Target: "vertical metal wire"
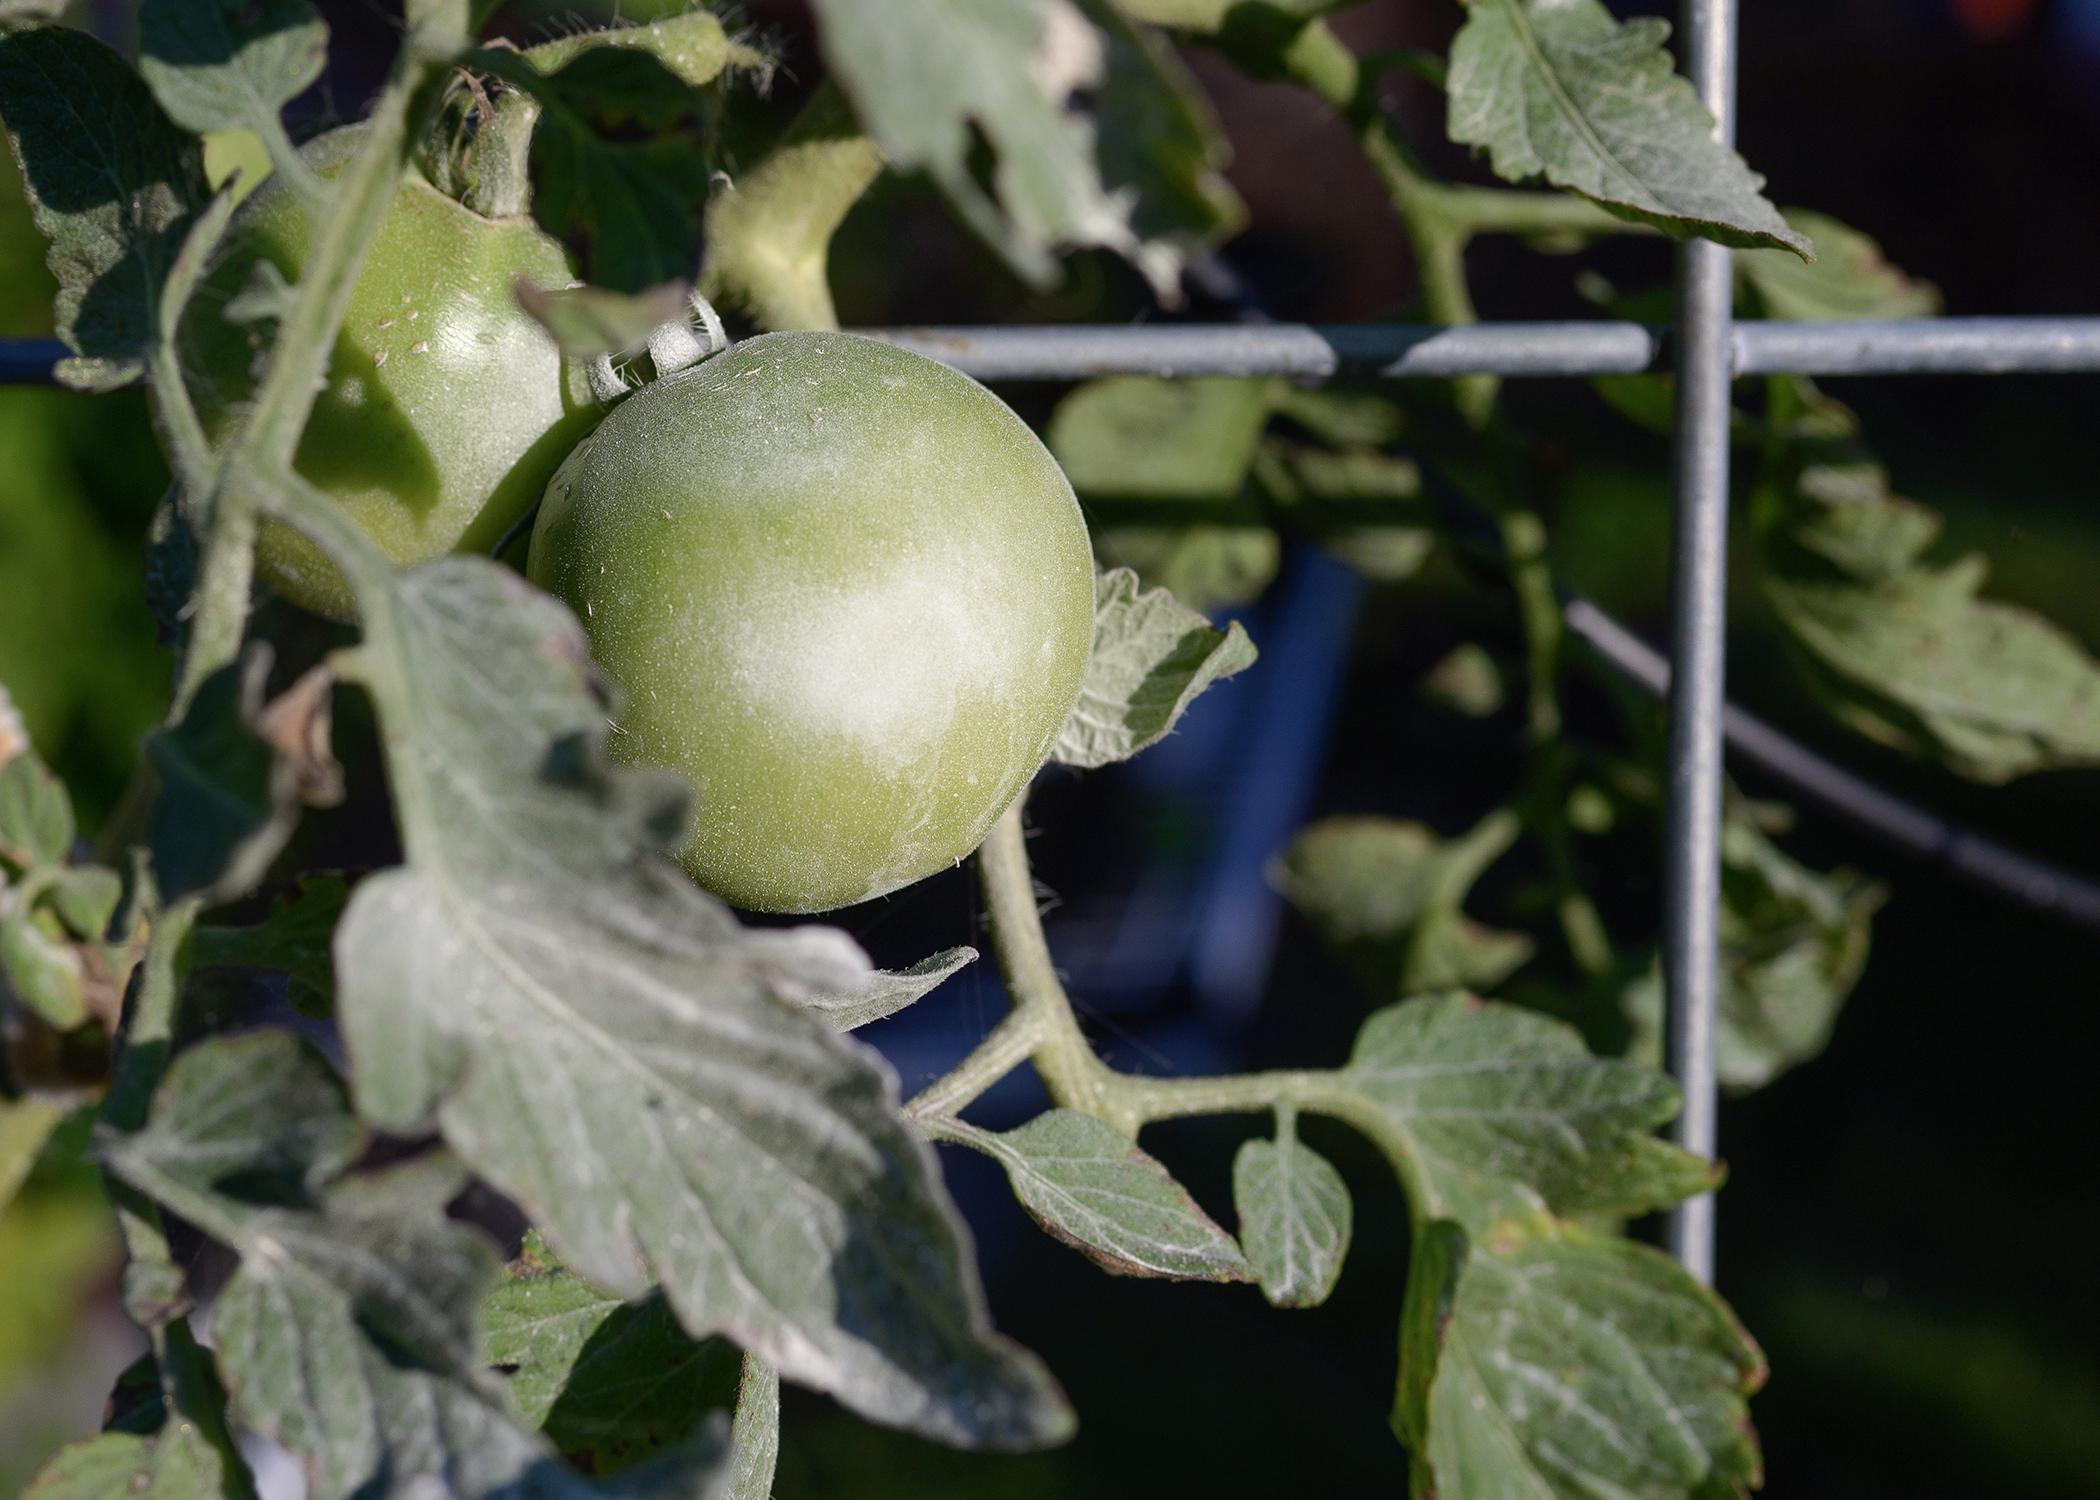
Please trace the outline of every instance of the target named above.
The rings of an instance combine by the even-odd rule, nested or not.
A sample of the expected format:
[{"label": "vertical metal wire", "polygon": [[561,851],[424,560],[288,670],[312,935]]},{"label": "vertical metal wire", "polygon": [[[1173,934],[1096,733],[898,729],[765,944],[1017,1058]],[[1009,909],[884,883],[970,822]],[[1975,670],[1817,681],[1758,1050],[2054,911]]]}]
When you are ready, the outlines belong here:
[{"label": "vertical metal wire", "polygon": [[[1663,962],[1666,994],[1666,1053],[1685,1100],[1674,1134],[1685,1149],[1712,1158],[1717,1148],[1715,1045],[1724,689],[1730,387],[1732,371],[1731,256],[1722,246],[1696,239],[1680,251],[1675,437],[1668,771]],[[1684,0],[1682,30],[1684,68],[1715,119],[1720,140],[1733,143],[1736,16],[1735,0]],[[1694,1276],[1710,1283],[1714,1266],[1714,1199],[1703,1194],[1672,1212],[1665,1232],[1670,1251]]]}]

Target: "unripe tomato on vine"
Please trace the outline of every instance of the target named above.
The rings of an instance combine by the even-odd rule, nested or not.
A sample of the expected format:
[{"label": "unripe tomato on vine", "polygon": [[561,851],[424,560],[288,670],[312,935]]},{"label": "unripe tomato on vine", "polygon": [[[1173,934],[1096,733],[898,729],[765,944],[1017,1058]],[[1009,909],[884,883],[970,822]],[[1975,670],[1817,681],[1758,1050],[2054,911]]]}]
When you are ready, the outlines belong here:
[{"label": "unripe tomato on vine", "polygon": [[551,482],[533,534],[528,575],[575,609],[601,666],[625,694],[611,749],[619,760],[679,770],[698,792],[697,826],[678,857],[702,885],[745,909],[810,913],[876,897],[950,866],[969,853],[1042,765],[1074,704],[1093,640],[1094,571],[1085,522],[1061,469],[1028,427],[986,388],[937,362],[866,337],[786,332],[759,337],[627,396],[571,455]]},{"label": "unripe tomato on vine", "polygon": [[[296,453],[295,469],[337,501],[396,564],[411,564],[453,550],[487,550],[532,506],[549,475],[597,415],[580,374],[517,302],[511,287],[519,277],[543,287],[567,286],[574,277],[563,247],[527,220],[487,219],[447,196],[411,170],[403,179],[359,274],[322,390]],[[201,416],[213,441],[226,439],[257,385],[274,325],[228,321],[223,310],[267,262],[288,282],[296,282],[313,230],[299,195],[273,178],[241,207],[230,229],[225,255],[185,327],[185,352]],[[318,549],[286,525],[265,525],[257,549],[257,575],[295,603],[338,619],[352,618],[355,608],[345,583]],[[321,137],[302,152],[317,173],[327,177],[355,150],[361,133],[353,128]]]}]

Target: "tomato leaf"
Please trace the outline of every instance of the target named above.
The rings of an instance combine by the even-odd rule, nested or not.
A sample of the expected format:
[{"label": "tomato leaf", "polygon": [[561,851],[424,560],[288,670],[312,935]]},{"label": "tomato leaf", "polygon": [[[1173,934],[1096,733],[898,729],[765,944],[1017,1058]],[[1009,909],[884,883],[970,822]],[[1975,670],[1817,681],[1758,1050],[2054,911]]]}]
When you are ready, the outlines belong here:
[{"label": "tomato leaf", "polygon": [[1404,1313],[1394,1425],[1412,1452],[1415,1493],[1444,1495],[1714,1497],[1742,1494],[1761,1483],[1760,1459],[1745,1403],[1766,1377],[1762,1355],[1722,1302],[1654,1248],[1525,1215],[1468,1232],[1449,1220],[1429,1224],[1415,1246]]},{"label": "tomato leaf", "polygon": [[34,910],[15,909],[0,917],[0,975],[5,991],[56,1029],[67,1030],[83,1025],[89,1017],[82,953],[61,934],[47,915]]},{"label": "tomato leaf", "polygon": [[572,247],[586,281],[619,293],[637,293],[663,283],[692,280],[699,264],[704,209],[712,170],[712,133],[703,95],[647,48],[597,44],[559,57],[544,73],[528,54],[478,53],[477,63],[533,96],[541,108],[530,134],[531,212],[540,225]]},{"label": "tomato leaf", "polygon": [[24,872],[64,863],[77,829],[71,803],[64,785],[34,751],[24,747],[0,762],[0,856]]},{"label": "tomato leaf", "polygon": [[521,277],[513,284],[513,292],[523,310],[543,326],[566,353],[582,358],[638,351],[657,327],[685,317],[689,310],[690,287],[682,282],[665,283],[630,295],[589,286],[544,289]]},{"label": "tomato leaf", "polygon": [[[1886,898],[1886,889],[1849,871],[1819,872],[1806,868],[1777,847],[1745,817],[1731,815],[1723,829],[1720,937],[1720,995],[1717,1009],[1716,1072],[1724,1087],[1745,1091],[1763,1087],[1784,1072],[1819,1055],[1826,1047],[1839,1013],[1867,963],[1873,917]],[[1659,973],[1651,971],[1628,992],[1628,1011],[1635,1024],[1635,1053],[1660,1058],[1664,996]]]},{"label": "tomato leaf", "polygon": [[859,988],[870,975],[864,954],[837,929],[746,930],[660,854],[686,830],[690,792],[668,774],[611,770],[603,755],[609,713],[575,617],[494,564],[455,557],[395,576],[339,537],[336,551],[358,578],[366,633],[358,674],[376,701],[409,863],[361,883],[336,934],[337,1000],[361,1114],[391,1131],[436,1126],[475,1170],[525,1206],[567,1264],[623,1298],[656,1284],[694,1337],[726,1332],[791,1378],[830,1391],[860,1413],[959,1444],[1022,1446],[1061,1436],[1070,1419],[1057,1390],[1029,1355],[993,1335],[958,1223],[926,1149],[897,1115],[895,1081],[877,1058],[797,1008],[797,999]]},{"label": "tomato leaf", "polygon": [[857,988],[835,993],[811,994],[798,1002],[837,1031],[850,1031],[896,1013],[913,1004],[979,956],[977,950],[967,946],[947,949],[901,971],[877,971]]},{"label": "tomato leaf", "polygon": [[766,158],[711,200],[707,214],[707,255],[703,286],[709,298],[746,309],[765,329],[834,329],[839,325],[827,275],[831,240],[850,210],[883,169],[882,153],[860,130],[847,103],[832,84],[822,84]]},{"label": "tomato leaf", "polygon": [[1741,247],[1777,246],[1813,260],[1811,244],[1761,193],[1762,181],[1734,151],[1714,140],[1712,117],[1674,67],[1665,45],[1669,25],[1655,17],[1618,22],[1599,0],[1469,0],[1467,17],[1452,45],[1448,78],[1450,139],[1488,152],[1495,171],[1510,182],[1538,178],[1588,197],[1621,217],[1651,224],[1679,237],[1698,235]]},{"label": "tomato leaf", "polygon": [[1258,652],[1237,621],[1220,631],[1161,589],[1140,592],[1135,573],[1119,568],[1100,576],[1093,650],[1076,704],[1050,756],[1060,763],[1088,769],[1131,757],[1168,735],[1194,698],[1214,682],[1241,672],[1254,663]]},{"label": "tomato leaf", "polygon": [[1202,1210],[1160,1163],[1111,1126],[1081,1111],[1058,1107],[1009,1132],[991,1132],[951,1119],[931,1126],[940,1137],[973,1147],[1001,1164],[1022,1207],[1050,1233],[1113,1274],[1186,1280],[1245,1281],[1254,1277],[1237,1243]]},{"label": "tomato leaf", "polygon": [[1111,196],[1127,200],[1138,247],[1132,258],[1170,304],[1178,301],[1181,269],[1186,262],[1236,233],[1246,221],[1246,208],[1223,174],[1232,153],[1205,96],[1163,37],[1131,23],[1109,0],[1084,0],[1085,9],[1105,37],[1105,73],[1095,106],[1100,167]]},{"label": "tomato leaf", "polygon": [[1648,1133],[1676,1114],[1680,1096],[1671,1080],[1649,1067],[1591,1055],[1574,1029],[1526,1009],[1456,994],[1408,1001],[1377,1012],[1367,1021],[1338,1083],[1362,1108],[1350,1117],[1384,1148],[1408,1187],[1418,1220],[1452,1219],[1479,1233],[1502,1217],[1544,1209],[1559,1214],[1638,1213],[1666,1206],[1716,1185],[1718,1169]]},{"label": "tomato leaf", "polygon": [[1983,557],[1973,554],[1941,569],[1920,561],[1940,526],[1937,514],[1892,495],[1880,468],[1856,462],[1839,468],[1811,465],[1801,473],[1784,526],[1767,541],[1764,591],[1810,672],[1810,684],[1843,722],[1873,739],[1938,760],[1974,780],[1996,784],[2039,769],[2100,764],[2100,663],[2069,633],[2028,609],[1979,597],[1988,569]]},{"label": "tomato leaf", "polygon": [[1753,250],[1740,255],[1735,263],[1742,281],[1754,292],[1768,318],[1803,321],[1888,320],[1930,317],[1942,311],[1938,290],[1930,283],[1911,278],[1886,259],[1880,245],[1869,236],[1829,216],[1791,208],[1784,213],[1788,223],[1813,240],[1818,256],[1812,264],[1787,251]]},{"label": "tomato leaf", "polygon": [[[870,135],[900,169],[928,171],[967,223],[1032,284],[1047,285],[1054,277],[1053,251],[1062,246],[1110,248],[1132,260],[1165,296],[1174,296],[1186,245],[1223,229],[1228,191],[1214,173],[1220,147],[1199,104],[1154,52],[1137,49],[1120,65],[1111,62],[1115,47],[1144,48],[1126,33],[1116,45],[1074,0],[895,0],[873,7],[856,0],[814,0],[825,60]],[[1108,124],[1143,117],[1172,127],[1152,141],[1107,143]],[[991,190],[981,185],[971,163],[973,141],[981,136],[994,157]],[[1097,115],[1074,108],[1077,100],[1097,93]],[[1142,234],[1131,201],[1149,199]]]},{"label": "tomato leaf", "polygon": [[[198,1044],[172,1064],[144,1130],[106,1143],[105,1158],[116,1175],[241,1255],[214,1308],[215,1345],[238,1418],[304,1457],[319,1500],[364,1493],[375,1480],[400,1493],[429,1484],[463,1496],[506,1494],[528,1474],[554,1495],[592,1496],[599,1488],[560,1469],[552,1449],[513,1421],[495,1379],[481,1368],[478,1313],[497,1262],[481,1231],[373,1192],[335,1198],[330,1189],[363,1143],[336,1078],[319,1057],[285,1032],[263,1032]],[[723,1468],[718,1433],[621,1480],[621,1494],[688,1495]]]},{"label": "tomato leaf", "polygon": [[[1234,21],[1234,12],[1250,10],[1245,0],[1113,0],[1117,7],[1133,20],[1204,34],[1218,34]],[[1303,20],[1356,4],[1360,0],[1262,0],[1259,9],[1280,19]]]},{"label": "tomato leaf", "polygon": [[711,1411],[727,1409],[737,1390],[741,1358],[735,1347],[719,1339],[695,1340],[685,1334],[658,1291],[630,1303],[606,1294],[562,1266],[535,1231],[484,1303],[486,1361],[505,1372],[510,1396],[525,1421],[541,1429],[562,1452],[602,1473],[629,1467],[690,1437]]},{"label": "tomato leaf", "polygon": [[715,81],[731,68],[763,70],[771,65],[764,54],[730,38],[719,18],[705,10],[695,10],[649,23],[580,31],[527,48],[523,54],[541,73],[556,73],[587,52],[602,49],[636,50],[651,55],[687,87],[697,88]]},{"label": "tomato leaf", "polygon": [[193,931],[187,956],[193,971],[221,968],[253,968],[281,972],[287,976],[287,996],[301,1013],[321,1017],[331,1013],[334,989],[331,937],[349,897],[349,885],[341,875],[324,873],[302,876],[292,891],[277,896],[262,922],[238,927],[200,925]]},{"label": "tomato leaf", "polygon": [[1161,380],[1139,377],[1113,377],[1082,385],[1057,405],[1045,438],[1087,506],[1098,556],[1106,566],[1132,568],[1147,587],[1164,588],[1194,609],[1246,603],[1266,589],[1280,563],[1280,541],[1245,491],[1246,478],[1265,423],[1283,388],[1279,381],[1230,379]]},{"label": "tomato leaf", "polygon": [[[23,1500],[253,1500],[255,1489],[224,1428],[225,1396],[206,1353],[196,1345],[185,1323],[177,1321],[162,1334],[170,1361],[164,1369],[147,1360],[128,1402],[113,1413],[111,1430],[62,1448],[29,1483]],[[113,1403],[127,1393],[121,1381]]]},{"label": "tomato leaf", "polygon": [[1336,451],[1270,438],[1257,453],[1254,465],[1255,482],[1279,520],[1319,543],[1365,577],[1378,582],[1402,582],[1417,574],[1435,544],[1434,516],[1424,495],[1420,470],[1412,459],[1387,454],[1370,447],[1352,447]]},{"label": "tomato leaf", "polygon": [[1513,814],[1497,811],[1458,839],[1445,841],[1421,824],[1377,817],[1333,817],[1304,829],[1273,867],[1270,878],[1289,902],[1378,990],[1402,996],[1455,987],[1492,988],[1530,960],[1534,946],[1526,935],[1489,928],[1466,916],[1462,903],[1480,876],[1514,844],[1521,826]]},{"label": "tomato leaf", "polygon": [[326,805],[340,798],[340,773],[329,756],[327,696],[334,678],[325,666],[307,675],[278,699],[265,703],[263,691],[272,653],[259,643],[241,660],[216,671],[202,683],[180,721],[151,735],[146,750],[162,781],[149,821],[149,841],[159,891],[168,899],[200,891],[215,901],[229,899],[254,888],[289,837],[303,804]]},{"label": "tomato leaf", "polygon": [[278,112],[319,78],[326,59],[328,30],[307,0],[146,0],[139,10],[140,72],[167,114],[178,126],[195,133],[246,128],[265,138],[282,130]]},{"label": "tomato leaf", "polygon": [[0,90],[6,129],[40,231],[49,242],[47,262],[58,286],[53,322],[72,353],[57,369],[62,383],[89,390],[110,390],[141,378],[146,354],[159,336],[157,321],[162,287],[187,234],[191,217],[207,198],[200,145],[169,120],[144,83],[116,53],[82,32],[49,25],[0,33]]},{"label": "tomato leaf", "polygon": [[1293,1119],[1280,1119],[1275,1140],[1250,1140],[1242,1145],[1233,1164],[1233,1193],[1240,1220],[1239,1240],[1269,1302],[1280,1307],[1311,1307],[1324,1303],[1336,1284],[1352,1233],[1353,1205],[1346,1183],[1329,1163],[1301,1143]]}]

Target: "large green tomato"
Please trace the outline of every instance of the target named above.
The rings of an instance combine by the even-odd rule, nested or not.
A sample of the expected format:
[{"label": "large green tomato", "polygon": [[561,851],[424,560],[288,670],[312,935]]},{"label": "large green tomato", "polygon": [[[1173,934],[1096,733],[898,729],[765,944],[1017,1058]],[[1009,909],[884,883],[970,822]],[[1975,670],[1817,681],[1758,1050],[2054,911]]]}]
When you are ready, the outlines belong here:
[{"label": "large green tomato", "polygon": [[[531,224],[484,219],[410,173],[391,204],[357,281],[322,391],[294,459],[297,470],[334,498],[397,564],[414,563],[451,550],[486,550],[527,511],[560,461],[597,414],[579,375],[512,295],[514,278],[556,288],[574,280],[562,247]],[[211,304],[236,294],[265,259],[292,282],[304,262],[311,229],[297,194],[273,181],[260,188],[236,216],[227,256],[188,331],[199,409],[215,442],[252,397],[272,325],[233,325]],[[342,620],[354,615],[354,602],[335,568],[301,534],[273,523],[258,541],[259,575],[294,602]],[[355,129],[324,137],[306,151],[323,176],[337,169],[359,136]]]},{"label": "large green tomato", "polygon": [[1091,648],[1095,577],[1084,519],[1060,468],[1027,426],[983,386],[925,357],[850,334],[784,333],[763,336],[628,396],[562,465],[537,519],[528,566],[531,579],[571,604],[626,702],[610,745],[618,759],[682,771],[698,791],[697,827],[680,860],[702,885],[745,909],[806,913],[877,897],[965,858],[1041,766],[1073,706]]}]

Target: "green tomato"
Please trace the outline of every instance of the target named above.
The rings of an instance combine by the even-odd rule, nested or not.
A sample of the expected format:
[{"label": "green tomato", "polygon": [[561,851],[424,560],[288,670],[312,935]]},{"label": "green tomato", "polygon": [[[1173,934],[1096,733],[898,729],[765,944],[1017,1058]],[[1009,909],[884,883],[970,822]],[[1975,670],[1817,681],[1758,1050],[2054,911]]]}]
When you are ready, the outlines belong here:
[{"label": "green tomato", "polygon": [[[571,284],[574,276],[560,244],[527,222],[495,222],[472,212],[410,172],[390,205],[354,288],[327,376],[296,455],[295,468],[340,504],[396,564],[412,564],[449,551],[487,550],[527,511],[562,458],[597,415],[577,370],[566,366],[552,339],[516,304],[511,285],[520,276],[547,288]],[[214,442],[224,439],[254,392],[274,324],[236,325],[218,312],[266,260],[295,282],[311,238],[305,203],[274,179],[258,190],[237,215],[226,254],[187,333],[200,413]],[[269,524],[258,541],[258,573],[279,592],[308,608],[341,620],[355,615],[348,587],[318,548],[285,524]],[[339,168],[361,133],[352,129],[321,138],[305,154],[324,177]]]},{"label": "green tomato", "polygon": [[610,744],[617,759],[681,771],[697,788],[697,826],[679,859],[702,885],[745,909],[808,913],[877,897],[962,860],[1042,765],[1074,704],[1091,649],[1095,578],[1085,523],[1065,476],[1029,428],[986,388],[934,361],[870,339],[825,332],[763,335],[627,397],[575,451],[551,482],[533,534],[528,574],[576,610],[599,663],[626,699]]}]

